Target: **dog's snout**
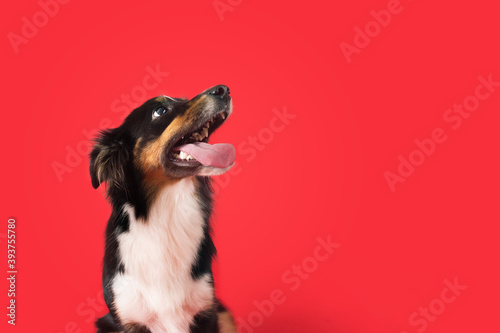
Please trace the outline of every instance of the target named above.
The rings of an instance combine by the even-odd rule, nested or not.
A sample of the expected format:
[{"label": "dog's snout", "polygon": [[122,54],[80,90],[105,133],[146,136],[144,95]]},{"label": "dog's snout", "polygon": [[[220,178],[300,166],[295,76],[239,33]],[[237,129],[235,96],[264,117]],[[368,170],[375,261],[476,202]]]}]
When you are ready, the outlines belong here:
[{"label": "dog's snout", "polygon": [[213,87],[206,92],[210,95],[212,95],[218,97],[222,99],[226,99],[229,98],[230,91],[228,87],[224,85],[218,85],[214,87]]}]

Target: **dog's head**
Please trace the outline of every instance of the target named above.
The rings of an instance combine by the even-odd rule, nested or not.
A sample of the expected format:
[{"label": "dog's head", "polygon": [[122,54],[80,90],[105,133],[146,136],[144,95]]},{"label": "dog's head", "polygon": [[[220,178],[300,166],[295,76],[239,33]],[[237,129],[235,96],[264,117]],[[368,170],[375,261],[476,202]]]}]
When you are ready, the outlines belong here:
[{"label": "dog's head", "polygon": [[207,90],[190,100],[160,96],[146,101],[143,105],[132,111],[120,127],[102,132],[98,138],[90,155],[90,173],[93,187],[97,188],[102,182],[108,182],[108,187],[126,188],[128,182],[141,182],[144,186],[156,187],[160,184],[191,176],[208,176],[222,174],[232,167],[235,157],[235,148],[229,144],[209,144],[208,141],[211,134],[222,125],[231,113],[232,103],[228,86],[218,85]]}]

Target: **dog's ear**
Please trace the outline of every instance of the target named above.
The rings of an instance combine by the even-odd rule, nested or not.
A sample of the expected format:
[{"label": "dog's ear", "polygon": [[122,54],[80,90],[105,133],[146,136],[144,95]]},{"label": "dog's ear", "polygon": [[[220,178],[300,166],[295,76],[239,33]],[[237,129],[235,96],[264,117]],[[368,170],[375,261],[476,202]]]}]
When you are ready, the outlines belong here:
[{"label": "dog's ear", "polygon": [[101,132],[99,137],[95,141],[94,147],[90,154],[90,167],[89,167],[92,185],[96,190],[101,183],[106,181],[110,184],[121,186],[125,185],[125,168],[128,161],[128,152],[124,144],[123,140],[119,139],[117,135],[113,130]]}]

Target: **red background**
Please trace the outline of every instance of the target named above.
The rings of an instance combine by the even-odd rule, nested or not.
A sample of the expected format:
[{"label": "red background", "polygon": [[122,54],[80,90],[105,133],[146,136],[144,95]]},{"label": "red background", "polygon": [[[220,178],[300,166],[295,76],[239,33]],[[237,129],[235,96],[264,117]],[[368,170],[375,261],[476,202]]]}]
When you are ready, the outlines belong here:
[{"label": "red background", "polygon": [[[98,302],[95,311],[87,302],[99,297],[104,226],[110,211],[101,190],[91,189],[86,156],[58,179],[52,163],[66,164],[67,149],[86,148],[84,131],[97,130],[102,119],[109,119],[114,127],[122,120],[111,103],[141,86],[148,66],[169,73],[156,88],[147,91],[147,98],[162,94],[191,97],[214,84],[228,84],[234,100],[234,114],[213,140],[234,143],[238,150],[239,173],[219,180],[215,233],[219,256],[215,268],[217,292],[238,318],[254,320],[253,332],[417,332],[424,327],[408,322],[412,313],[431,304],[442,313],[427,322],[426,332],[475,332],[498,331],[498,220],[500,88],[494,91],[456,131],[443,121],[445,111],[474,92],[480,75],[500,82],[498,5],[492,1],[402,1],[400,11],[386,27],[372,31],[372,41],[347,62],[339,47],[342,42],[353,44],[357,26],[363,29],[373,18],[369,11],[387,8],[388,0],[339,2],[323,1],[293,2],[235,1],[220,19],[212,0],[177,2],[144,0],[130,6],[122,1],[69,1],[15,53],[7,33],[22,34],[23,16],[30,21],[41,8],[36,0],[12,2],[0,14],[2,42],[2,190],[1,268],[5,273],[7,218],[17,219],[17,326],[6,325],[7,282],[2,282],[2,332],[91,332],[94,318],[106,312]],[[397,172],[399,154],[406,158],[416,149],[415,139],[424,140],[438,127],[445,129],[447,140],[392,192],[384,177],[385,171]],[[314,254],[318,237],[328,237],[341,246],[292,291],[282,275]],[[241,147],[255,136],[268,134],[274,108],[297,116],[265,143],[252,159]],[[283,291],[287,300],[261,322],[255,302],[267,301],[275,288]],[[444,279],[468,286],[443,312],[437,301],[445,287]]]}]

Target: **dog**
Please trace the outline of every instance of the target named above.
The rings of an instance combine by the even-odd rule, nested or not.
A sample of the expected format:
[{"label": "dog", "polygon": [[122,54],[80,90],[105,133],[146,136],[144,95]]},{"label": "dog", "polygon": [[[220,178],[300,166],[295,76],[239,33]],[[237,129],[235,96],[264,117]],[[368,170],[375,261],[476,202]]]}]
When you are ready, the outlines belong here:
[{"label": "dog", "polygon": [[106,195],[112,207],[105,234],[106,241],[102,280],[104,297],[110,312],[96,321],[97,332],[152,333],[236,333],[236,328],[232,315],[215,296],[211,263],[216,251],[211,236],[210,220],[212,208],[211,176],[223,174],[231,168],[235,159],[235,148],[229,144],[208,144],[209,136],[225,122],[232,112],[232,101],[229,88],[224,85],[217,85],[190,99],[161,96],[150,99],[130,113],[121,126],[101,132],[95,141],[90,156],[90,173],[92,185],[96,190],[102,182],[106,182]]}]

